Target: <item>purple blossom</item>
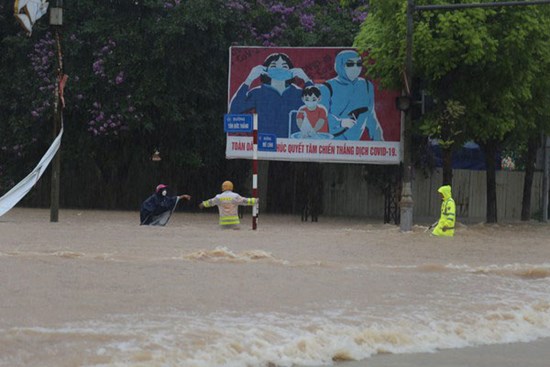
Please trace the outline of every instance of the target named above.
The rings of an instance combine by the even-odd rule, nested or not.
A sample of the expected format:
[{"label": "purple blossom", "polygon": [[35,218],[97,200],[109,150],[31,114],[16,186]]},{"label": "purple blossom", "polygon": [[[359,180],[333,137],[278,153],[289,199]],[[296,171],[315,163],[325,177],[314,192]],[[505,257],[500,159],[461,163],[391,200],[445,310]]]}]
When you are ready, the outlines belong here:
[{"label": "purple blossom", "polygon": [[92,66],[94,73],[94,74],[99,75],[103,73],[104,72],[103,61],[104,60],[100,59],[96,61],[95,61]]},{"label": "purple blossom", "polygon": [[169,0],[164,3],[164,8],[167,9],[172,9],[180,5],[181,1],[182,0]]},{"label": "purple blossom", "polygon": [[295,8],[293,7],[285,7],[282,3],[278,3],[274,5],[272,5],[269,9],[269,11],[275,14],[280,14],[284,16],[287,16],[293,13]]},{"label": "purple blossom", "polygon": [[313,31],[315,24],[315,16],[312,14],[301,14],[300,17],[300,23],[304,29],[305,30],[309,32]]},{"label": "purple blossom", "polygon": [[118,85],[124,82],[124,72],[122,71],[120,72],[119,72],[115,79],[115,83]]},{"label": "purple blossom", "polygon": [[248,8],[248,4],[247,4],[241,0],[236,0],[232,1],[226,1],[225,4],[226,7],[233,10],[242,11]]},{"label": "purple blossom", "polygon": [[354,10],[353,10],[351,14],[352,16],[352,21],[356,23],[363,23],[366,18],[368,13],[364,11]]},{"label": "purple blossom", "polygon": [[33,50],[28,54],[32,67],[36,74],[38,82],[37,88],[40,94],[33,103],[33,108],[31,114],[35,119],[41,116],[49,105],[49,99],[51,99],[51,95],[50,91],[55,88],[54,82],[51,78],[53,73],[54,63],[55,59],[54,44],[51,33],[48,32],[34,44]]}]

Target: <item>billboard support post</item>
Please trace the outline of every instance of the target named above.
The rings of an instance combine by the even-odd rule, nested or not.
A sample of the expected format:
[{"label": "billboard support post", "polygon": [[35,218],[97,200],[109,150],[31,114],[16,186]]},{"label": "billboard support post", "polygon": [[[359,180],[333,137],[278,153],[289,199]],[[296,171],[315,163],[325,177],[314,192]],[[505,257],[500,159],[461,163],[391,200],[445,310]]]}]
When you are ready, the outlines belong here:
[{"label": "billboard support post", "polygon": [[[258,116],[255,112],[253,115],[253,156],[252,165],[253,169],[252,180],[252,194],[253,198],[258,199],[257,183],[258,185],[258,153],[257,155],[258,147]],[[254,203],[252,211],[252,229],[255,230],[257,229],[257,224],[259,207],[258,203]]]}]

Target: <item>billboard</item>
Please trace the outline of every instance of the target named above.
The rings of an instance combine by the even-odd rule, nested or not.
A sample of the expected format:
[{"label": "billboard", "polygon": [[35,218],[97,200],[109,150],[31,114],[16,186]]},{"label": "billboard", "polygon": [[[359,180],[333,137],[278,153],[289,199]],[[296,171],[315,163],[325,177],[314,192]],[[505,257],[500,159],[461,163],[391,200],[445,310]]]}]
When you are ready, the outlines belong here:
[{"label": "billboard", "polygon": [[[228,115],[257,113],[259,141],[266,144],[258,144],[258,159],[271,160],[388,164],[398,164],[400,160],[400,138],[401,124],[400,113],[395,106],[395,98],[400,94],[396,91],[380,90],[376,82],[364,78],[361,55],[352,48],[312,47],[231,47],[228,90]],[[226,158],[252,159],[252,133],[227,133]]]}]

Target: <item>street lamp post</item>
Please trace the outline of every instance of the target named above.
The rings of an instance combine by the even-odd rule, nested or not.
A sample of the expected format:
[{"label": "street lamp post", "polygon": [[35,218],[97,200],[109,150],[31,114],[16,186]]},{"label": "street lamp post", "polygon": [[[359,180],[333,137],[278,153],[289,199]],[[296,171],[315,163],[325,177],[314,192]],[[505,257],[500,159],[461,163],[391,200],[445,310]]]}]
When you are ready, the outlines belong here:
[{"label": "street lamp post", "polygon": [[[400,230],[404,232],[411,231],[413,220],[413,210],[414,204],[412,192],[412,164],[411,160],[412,130],[412,112],[409,104],[404,110],[405,116],[405,125],[403,133],[403,169],[402,190],[400,204]],[[414,0],[408,0],[407,7],[407,15],[406,54],[405,66],[406,92],[410,102],[412,90],[412,83],[413,63],[412,59],[413,43],[413,33],[414,29],[413,16],[415,9],[415,5]]]},{"label": "street lamp post", "polygon": [[[63,11],[63,0],[54,0],[50,2],[50,25],[54,30],[58,62],[57,71],[57,77],[55,87],[53,125],[53,138],[55,139],[61,127],[62,113],[63,108],[61,98],[60,84],[63,76],[63,68],[61,47],[60,38],[60,29],[63,23],[62,17]],[[60,173],[60,151],[58,150],[52,162],[51,179],[50,214],[50,222],[58,222],[59,214]]]}]

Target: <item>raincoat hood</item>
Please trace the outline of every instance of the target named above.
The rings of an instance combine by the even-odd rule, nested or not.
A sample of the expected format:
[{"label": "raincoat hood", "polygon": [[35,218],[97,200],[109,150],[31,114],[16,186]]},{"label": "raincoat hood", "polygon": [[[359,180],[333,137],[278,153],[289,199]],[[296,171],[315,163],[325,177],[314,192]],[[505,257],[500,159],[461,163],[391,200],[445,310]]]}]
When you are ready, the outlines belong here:
[{"label": "raincoat hood", "polygon": [[451,186],[449,185],[444,185],[439,188],[438,191],[440,193],[443,195],[443,200],[447,200],[452,197],[451,190]]},{"label": "raincoat hood", "polygon": [[334,68],[338,76],[338,80],[344,84],[353,83],[353,81],[348,78],[345,65],[348,60],[351,59],[361,57],[356,51],[350,50],[346,50],[342,51],[336,56]]}]

